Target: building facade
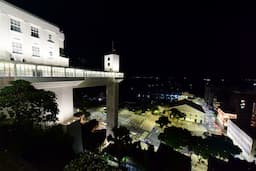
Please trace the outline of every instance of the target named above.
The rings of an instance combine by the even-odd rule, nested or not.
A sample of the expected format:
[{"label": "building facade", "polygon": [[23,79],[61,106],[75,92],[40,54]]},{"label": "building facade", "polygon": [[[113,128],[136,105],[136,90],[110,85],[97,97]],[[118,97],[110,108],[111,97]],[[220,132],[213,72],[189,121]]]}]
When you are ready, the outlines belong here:
[{"label": "building facade", "polygon": [[69,59],[64,56],[64,42],[65,38],[63,34],[58,27],[13,5],[2,0],[0,0],[0,60],[3,61],[12,61],[30,63],[49,65],[69,67]]},{"label": "building facade", "polygon": [[237,123],[231,120],[228,121],[227,132],[227,136],[232,139],[233,143],[238,146],[239,146],[242,151],[241,155],[242,159],[244,159],[250,162],[256,160],[256,139],[255,131],[254,131],[251,129],[245,128]]},{"label": "building facade", "polygon": [[64,35],[57,26],[17,7],[3,0],[0,0],[0,89],[9,85],[10,81],[11,81],[20,79],[30,81],[35,88],[54,92],[56,96],[59,110],[58,118],[58,122],[62,124],[67,125],[74,121],[73,116],[74,112],[73,103],[73,89],[89,87],[106,86],[107,120],[107,124],[108,132],[111,132],[112,129],[117,126],[118,114],[119,81],[120,83],[125,75],[119,72],[119,55],[112,53],[105,55],[105,71],[94,71],[69,67],[69,59],[64,54]]},{"label": "building facade", "polygon": [[186,115],[186,118],[185,116],[184,120],[201,124],[204,124],[205,118],[205,112],[201,106],[192,102],[193,101],[187,100],[186,99],[184,100],[178,101],[175,103],[171,105],[170,109],[174,108],[178,109],[178,110]]}]

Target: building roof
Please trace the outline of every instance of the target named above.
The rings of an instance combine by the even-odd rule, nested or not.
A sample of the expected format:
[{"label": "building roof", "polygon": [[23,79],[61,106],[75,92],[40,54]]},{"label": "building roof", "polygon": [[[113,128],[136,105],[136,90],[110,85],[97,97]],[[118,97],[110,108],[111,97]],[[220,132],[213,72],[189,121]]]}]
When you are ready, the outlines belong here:
[{"label": "building roof", "polygon": [[243,124],[237,120],[232,120],[232,122],[236,125],[249,136],[254,139],[256,139],[256,128],[252,127],[251,127],[248,125]]},{"label": "building roof", "polygon": [[183,105],[185,104],[190,106],[204,113],[205,113],[204,109],[202,108],[203,107],[189,100],[185,99],[183,100],[182,100],[175,102],[170,105],[170,107],[173,107]]},{"label": "building roof", "polygon": [[51,25],[58,28],[60,32],[59,26],[57,24],[53,23],[52,23],[41,17],[26,10],[18,6],[17,6],[10,2],[8,2],[4,0],[0,0],[0,2],[1,2],[13,8],[15,8],[15,9],[23,12],[26,13],[26,14],[36,18],[36,19],[41,20],[41,21]]}]

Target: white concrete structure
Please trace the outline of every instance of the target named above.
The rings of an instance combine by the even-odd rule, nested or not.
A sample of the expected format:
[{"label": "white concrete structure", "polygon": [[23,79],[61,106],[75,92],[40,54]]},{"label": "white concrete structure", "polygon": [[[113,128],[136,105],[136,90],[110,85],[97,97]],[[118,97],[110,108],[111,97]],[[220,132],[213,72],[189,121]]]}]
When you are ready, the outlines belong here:
[{"label": "white concrete structure", "polygon": [[110,53],[112,54],[105,55],[104,58],[104,71],[117,72],[119,72],[119,55],[114,53]]},{"label": "white concrete structure", "polygon": [[11,60],[29,63],[43,64],[50,65],[63,66],[67,67],[69,64],[69,59],[61,56],[60,52],[62,52],[64,47],[64,34],[60,31],[58,27],[23,10],[14,6],[6,1],[0,0],[0,60],[10,61]]},{"label": "white concrete structure", "polygon": [[64,34],[60,31],[58,27],[23,10],[13,5],[2,0],[0,0],[0,87],[8,86],[9,81],[21,79],[29,81],[37,88],[48,90],[55,92],[59,109],[59,122],[65,124],[69,123],[68,120],[73,117],[73,88],[79,88],[97,86],[106,86],[107,96],[107,118],[108,128],[109,132],[113,127],[117,126],[118,90],[118,84],[124,76],[123,73],[119,73],[119,55],[110,53],[112,54],[105,55],[105,71],[109,72],[95,71],[73,68],[69,68],[69,59],[63,56],[62,52],[64,51]]},{"label": "white concrete structure", "polygon": [[205,113],[202,107],[201,106],[196,104],[191,101],[185,99],[185,100],[178,101],[178,102],[170,107],[170,109],[175,108],[179,110],[181,112],[185,114],[186,114],[185,120],[188,121],[197,123],[204,124],[205,117]]},{"label": "white concrete structure", "polygon": [[232,139],[234,144],[238,146],[242,150],[241,157],[246,160],[250,162],[252,162],[254,159],[256,163],[256,157],[254,156],[256,153],[256,143],[255,134],[253,138],[252,136],[248,134],[243,130],[235,123],[231,120],[228,120],[227,132],[227,136]]}]

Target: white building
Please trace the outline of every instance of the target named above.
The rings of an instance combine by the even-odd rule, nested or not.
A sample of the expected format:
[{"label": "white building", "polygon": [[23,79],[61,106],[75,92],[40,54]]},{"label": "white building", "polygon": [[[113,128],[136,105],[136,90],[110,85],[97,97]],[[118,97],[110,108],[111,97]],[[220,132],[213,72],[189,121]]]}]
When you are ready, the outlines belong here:
[{"label": "white building", "polygon": [[58,27],[48,22],[5,1],[0,0],[0,89],[6,86],[8,86],[10,81],[20,79],[30,81],[35,88],[48,90],[53,92],[56,94],[59,111],[58,119],[61,124],[68,124],[73,118],[73,89],[78,88],[101,86],[106,86],[107,110],[107,125],[109,133],[117,125],[118,113],[119,82],[121,82],[125,74],[119,72],[119,55],[111,53],[104,56],[105,62],[104,71],[93,71],[69,67],[69,59],[63,56],[64,46],[64,35]]},{"label": "white building", "polygon": [[5,61],[13,61],[31,63],[50,65],[61,66],[67,67],[69,64],[69,59],[63,56],[62,52],[64,51],[64,35],[58,27],[23,10],[5,1],[0,0],[0,60]]},{"label": "white building", "polygon": [[253,134],[256,132],[249,134],[248,130],[246,133],[245,129],[240,128],[239,125],[231,120],[228,120],[227,132],[227,136],[232,139],[233,143],[238,146],[242,151],[241,155],[242,159],[244,159],[250,162],[254,160],[256,160],[256,141],[255,137],[256,135]]},{"label": "white building", "polygon": [[187,115],[186,116],[184,119],[187,121],[203,124],[204,124],[205,116],[205,112],[201,106],[191,101],[184,99],[186,100],[182,100],[178,101],[171,106],[170,109],[175,108],[179,110],[181,112]]}]

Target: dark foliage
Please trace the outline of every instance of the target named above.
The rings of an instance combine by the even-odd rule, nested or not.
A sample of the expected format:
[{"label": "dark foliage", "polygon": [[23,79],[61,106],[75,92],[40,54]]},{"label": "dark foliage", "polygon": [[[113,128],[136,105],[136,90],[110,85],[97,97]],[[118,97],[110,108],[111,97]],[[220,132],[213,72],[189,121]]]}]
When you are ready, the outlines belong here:
[{"label": "dark foliage", "polygon": [[57,121],[58,107],[56,102],[56,98],[54,93],[49,91],[35,89],[28,81],[21,80],[18,80],[10,82],[11,86],[7,86],[0,90],[0,114],[1,118],[4,116],[8,116],[15,122],[31,121],[36,124],[40,124],[49,122],[53,122]]},{"label": "dark foliage", "polygon": [[207,135],[205,138],[197,136],[192,136],[190,132],[188,130],[180,128],[172,127],[169,127],[165,128],[164,133],[159,134],[159,139],[167,144],[173,148],[178,149],[185,148],[185,147],[192,151],[196,154],[201,156],[206,159],[210,156],[219,157],[225,159],[229,159],[230,157],[240,153],[241,152],[240,148],[234,145],[231,139],[225,136],[213,135]]},{"label": "dark foliage", "polygon": [[7,151],[10,153],[15,154],[15,156],[19,157],[33,164],[37,168],[42,168],[55,170],[53,169],[59,169],[63,168],[65,163],[71,159],[73,155],[72,144],[72,138],[63,132],[63,128],[59,125],[51,127],[44,129],[39,128],[41,127],[34,127],[33,124],[25,124],[24,122],[21,124],[16,123],[14,124],[0,124],[0,146],[2,151]]},{"label": "dark foliage", "polygon": [[94,130],[98,127],[99,123],[97,120],[94,119],[89,121],[84,124],[81,124],[82,129],[82,133],[83,147],[86,149],[90,151],[99,151],[99,147],[102,145],[106,138],[106,129],[98,130]]}]

